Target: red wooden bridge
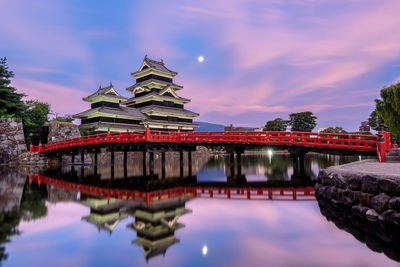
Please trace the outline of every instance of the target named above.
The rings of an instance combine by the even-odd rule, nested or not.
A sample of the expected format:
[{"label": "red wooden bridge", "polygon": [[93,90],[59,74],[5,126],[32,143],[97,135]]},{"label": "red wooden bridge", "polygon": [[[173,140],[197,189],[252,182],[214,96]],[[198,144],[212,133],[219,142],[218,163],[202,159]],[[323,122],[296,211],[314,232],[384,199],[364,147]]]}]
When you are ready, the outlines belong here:
[{"label": "red wooden bridge", "polygon": [[254,131],[234,131],[212,132],[179,132],[157,131],[147,129],[142,131],[112,133],[108,133],[86,136],[30,147],[31,152],[54,154],[66,153],[75,150],[80,150],[84,149],[89,150],[98,147],[144,145],[173,146],[188,145],[196,146],[198,145],[212,147],[212,146],[237,147],[243,149],[247,149],[257,147],[276,147],[282,149],[300,149],[306,152],[310,151],[314,152],[334,154],[367,155],[377,155],[379,161],[384,162],[385,160],[386,151],[393,147],[390,138],[390,133],[386,132],[379,132],[380,137],[373,135],[347,134],[317,133],[303,132],[276,132]]},{"label": "red wooden bridge", "polygon": [[34,183],[50,185],[66,190],[79,192],[88,195],[108,199],[113,198],[117,199],[143,202],[148,205],[159,202],[179,198],[190,197],[230,199],[266,200],[282,200],[286,201],[290,200],[303,201],[315,201],[315,191],[313,186],[290,188],[284,188],[246,187],[227,187],[205,186],[181,186],[165,189],[146,191],[123,189],[112,188],[88,185],[52,178],[40,175],[29,175],[29,183]]}]

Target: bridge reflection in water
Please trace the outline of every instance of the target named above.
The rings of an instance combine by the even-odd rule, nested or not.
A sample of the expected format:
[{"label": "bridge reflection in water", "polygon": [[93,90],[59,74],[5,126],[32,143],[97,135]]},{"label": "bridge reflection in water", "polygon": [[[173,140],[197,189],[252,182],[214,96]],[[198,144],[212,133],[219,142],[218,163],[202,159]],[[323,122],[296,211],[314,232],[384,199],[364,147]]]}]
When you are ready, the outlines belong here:
[{"label": "bridge reflection in water", "polygon": [[[151,176],[137,176],[138,170],[130,169],[133,176],[127,175],[126,168],[116,168],[117,173],[109,177],[105,171],[109,166],[98,166],[104,169],[98,173],[93,166],[79,166],[73,165],[62,169],[48,170],[41,174],[29,175],[29,182],[30,186],[41,188],[45,187],[56,195],[63,195],[74,196],[73,200],[90,207],[90,213],[81,219],[94,225],[101,231],[106,231],[112,233],[115,228],[122,220],[132,218],[127,227],[135,231],[137,238],[131,242],[140,247],[146,260],[158,255],[164,255],[169,247],[179,242],[174,232],[186,226],[178,221],[181,216],[191,212],[191,210],[186,208],[186,203],[195,198],[206,198],[249,201],[254,200],[311,201],[315,201],[314,194],[314,180],[305,174],[286,176],[279,172],[280,178],[276,180],[272,178],[275,171],[270,169],[271,178],[263,181],[247,181],[246,172],[252,172],[251,165],[257,162],[257,158],[262,161],[268,160],[265,155],[260,158],[256,156],[242,157],[243,173],[237,170],[237,159],[234,159],[235,171],[231,172],[231,157],[213,157],[202,167],[209,168],[215,165],[224,166],[226,176],[224,181],[199,181],[197,175],[190,175],[189,168],[185,168],[185,176],[170,177],[170,173],[161,176],[162,171],[156,172]],[[199,168],[196,163],[193,168],[196,172]],[[287,172],[288,166],[284,162],[283,167]],[[203,161],[194,159],[194,162],[202,163]],[[287,163],[291,164],[291,159],[288,159]]]}]

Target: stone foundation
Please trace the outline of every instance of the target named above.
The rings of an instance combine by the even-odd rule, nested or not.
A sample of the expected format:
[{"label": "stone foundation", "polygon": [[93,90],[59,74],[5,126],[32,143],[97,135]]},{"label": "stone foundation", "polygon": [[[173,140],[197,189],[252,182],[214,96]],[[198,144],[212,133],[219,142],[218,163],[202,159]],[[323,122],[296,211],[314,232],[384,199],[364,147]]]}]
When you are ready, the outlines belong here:
[{"label": "stone foundation", "polygon": [[378,222],[368,220],[365,216],[359,216],[354,214],[352,210],[346,209],[327,200],[319,199],[318,202],[322,215],[325,216],[328,221],[332,221],[337,227],[349,233],[362,243],[365,243],[368,248],[378,253],[383,253],[388,257],[396,261],[400,261],[400,233],[398,227],[385,223],[379,219]]},{"label": "stone foundation", "polygon": [[23,130],[22,119],[18,118],[0,118],[0,164],[9,164],[9,162],[16,159],[22,153],[27,151],[27,148],[25,142]]},{"label": "stone foundation", "polygon": [[350,212],[354,215],[365,219],[372,223],[390,225],[390,227],[400,227],[400,164],[396,163],[380,163],[374,160],[366,160],[338,166],[334,166],[320,171],[318,177],[318,181],[315,187],[315,195],[318,201],[323,200]]}]

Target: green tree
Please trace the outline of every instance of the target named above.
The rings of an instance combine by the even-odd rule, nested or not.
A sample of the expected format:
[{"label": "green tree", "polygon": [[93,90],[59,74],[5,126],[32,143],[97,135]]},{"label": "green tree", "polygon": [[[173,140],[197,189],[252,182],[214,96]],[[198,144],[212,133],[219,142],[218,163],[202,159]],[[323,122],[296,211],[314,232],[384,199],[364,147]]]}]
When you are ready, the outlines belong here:
[{"label": "green tree", "polygon": [[4,118],[7,117],[21,117],[25,109],[25,106],[22,100],[23,94],[16,93],[16,89],[10,85],[11,81],[10,79],[14,77],[14,73],[8,70],[7,60],[4,56],[4,58],[0,58],[0,117]]},{"label": "green tree", "polygon": [[58,117],[58,116],[55,118],[50,121],[65,122],[71,122],[75,119],[73,117],[69,115],[64,115],[66,116]]},{"label": "green tree", "polygon": [[323,133],[349,133],[346,131],[341,127],[337,127],[339,126],[335,127],[329,127],[325,129],[322,131],[320,132]]},{"label": "green tree", "polygon": [[388,127],[392,135],[398,140],[400,140],[400,82],[383,88],[380,93],[382,100],[378,99],[375,100],[376,104],[376,111],[378,116],[382,118],[385,123]]},{"label": "green tree", "polygon": [[377,130],[379,129],[381,124],[384,124],[384,122],[382,118],[377,113],[376,109],[373,111],[372,111],[368,119],[368,123],[369,125],[372,129]]},{"label": "green tree", "polygon": [[27,143],[30,143],[30,136],[34,130],[38,127],[43,126],[48,120],[48,115],[50,111],[50,106],[49,104],[37,101],[30,100],[25,102],[26,108],[26,109],[22,116],[24,127],[24,129],[25,139]]},{"label": "green tree", "polygon": [[276,119],[269,121],[268,121],[264,127],[264,131],[285,131],[287,127],[287,121],[282,119],[283,118],[276,118]]},{"label": "green tree", "polygon": [[292,131],[310,132],[315,128],[317,124],[316,121],[317,117],[311,112],[310,111],[306,111],[306,112],[293,113],[289,114],[289,118],[288,125],[290,125]]},{"label": "green tree", "polygon": [[93,134],[93,131],[97,128],[93,127],[86,126],[79,128],[79,129],[81,136],[87,136]]}]

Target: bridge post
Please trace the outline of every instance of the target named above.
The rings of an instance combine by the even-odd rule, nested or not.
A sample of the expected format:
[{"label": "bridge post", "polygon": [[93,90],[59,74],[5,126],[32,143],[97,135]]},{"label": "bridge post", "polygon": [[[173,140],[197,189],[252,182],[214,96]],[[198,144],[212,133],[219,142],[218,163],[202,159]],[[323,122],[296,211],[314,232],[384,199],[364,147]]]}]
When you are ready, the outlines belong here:
[{"label": "bridge post", "polygon": [[150,163],[149,161],[150,167],[149,165],[150,169],[150,177],[153,177],[154,175],[154,152],[152,151],[148,152],[150,153]]},{"label": "bridge post", "polygon": [[162,173],[162,178],[164,181],[165,177],[165,151],[162,151],[161,154],[161,163],[162,167],[161,165]]},{"label": "bridge post", "polygon": [[81,155],[81,164],[84,164],[84,149],[81,149],[80,153]]},{"label": "bridge post", "polygon": [[147,153],[145,149],[142,151],[142,164],[143,172],[143,176],[144,178],[147,174],[146,169],[146,155]]},{"label": "bridge post", "polygon": [[232,179],[235,175],[234,160],[234,151],[231,151],[230,154],[230,168],[231,173],[230,175]]},{"label": "bridge post", "polygon": [[242,172],[241,157],[242,151],[237,151],[237,161],[238,167],[237,176],[240,177],[242,176]]},{"label": "bridge post", "polygon": [[73,164],[75,160],[75,155],[74,151],[72,151],[71,156],[71,163]]},{"label": "bridge post", "polygon": [[181,150],[179,151],[180,163],[180,176],[182,179],[183,175],[183,151]]},{"label": "bridge post", "polygon": [[98,163],[98,153],[96,148],[94,151],[94,173],[96,177],[98,173],[98,165],[97,167]]},{"label": "bridge post", "polygon": [[188,175],[189,177],[192,176],[192,151],[190,150],[188,150]]},{"label": "bridge post", "polygon": [[304,150],[300,149],[289,149],[290,156],[293,160],[293,175],[299,177],[304,175],[304,158],[306,153],[308,153]]},{"label": "bridge post", "polygon": [[114,148],[111,144],[109,147],[111,163],[111,179],[114,179],[114,165],[115,159]]},{"label": "bridge post", "polygon": [[124,152],[123,164],[124,166],[124,177],[126,180],[127,176],[127,151],[125,148],[123,152]]}]

